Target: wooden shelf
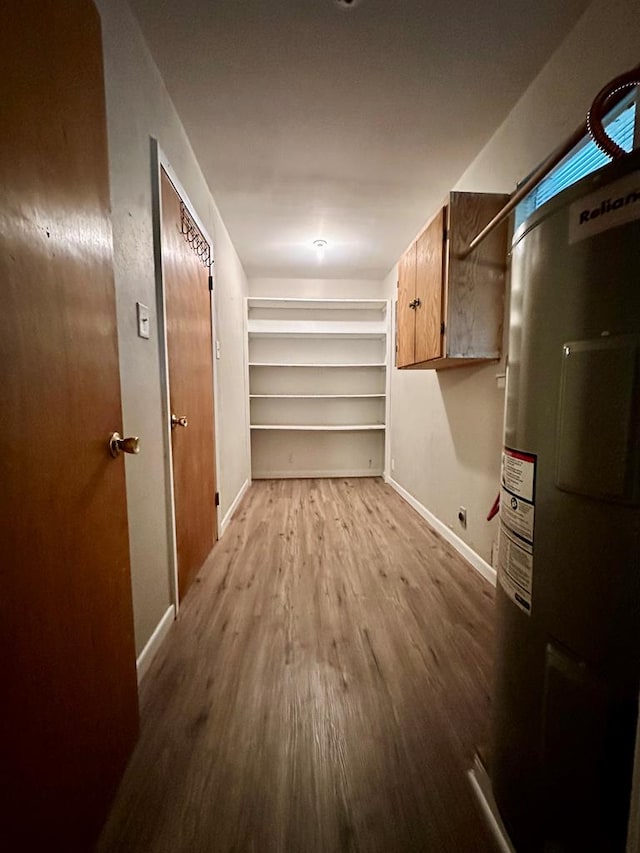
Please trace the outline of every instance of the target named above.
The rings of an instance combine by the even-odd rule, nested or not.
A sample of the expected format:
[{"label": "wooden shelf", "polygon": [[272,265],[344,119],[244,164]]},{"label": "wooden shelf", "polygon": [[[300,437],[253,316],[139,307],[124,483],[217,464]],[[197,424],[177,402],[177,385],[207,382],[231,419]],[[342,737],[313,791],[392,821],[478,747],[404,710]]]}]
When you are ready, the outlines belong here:
[{"label": "wooden shelf", "polygon": [[370,310],[385,312],[387,304],[386,300],[348,299],[291,298],[283,297],[275,298],[249,297],[248,302],[248,308],[267,308],[293,310]]},{"label": "wooden shelf", "polygon": [[249,319],[248,324],[248,333],[251,338],[269,337],[286,338],[300,338],[367,339],[382,340],[385,336],[385,324],[381,322],[349,321],[337,322],[325,321]]},{"label": "wooden shelf", "polygon": [[250,394],[250,399],[362,399],[385,398],[385,393],[371,393],[369,394]]},{"label": "wooden shelf", "polygon": [[302,425],[298,424],[286,425],[277,425],[251,424],[251,430],[269,430],[292,431],[313,431],[317,432],[322,431],[360,431],[385,430],[385,424],[376,424],[330,425]]},{"label": "wooden shelf", "polygon": [[249,367],[294,367],[317,368],[382,368],[386,367],[386,363],[301,363],[257,362],[249,362]]}]

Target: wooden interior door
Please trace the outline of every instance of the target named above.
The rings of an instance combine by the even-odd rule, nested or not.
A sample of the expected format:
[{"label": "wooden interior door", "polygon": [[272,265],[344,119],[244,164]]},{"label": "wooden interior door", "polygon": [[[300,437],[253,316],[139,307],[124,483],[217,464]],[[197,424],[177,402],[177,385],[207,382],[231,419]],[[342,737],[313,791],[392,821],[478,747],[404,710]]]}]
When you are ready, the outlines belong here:
[{"label": "wooden interior door", "polygon": [[0,837],[3,850],[88,850],[100,828],[137,735],[138,709],[123,458],[109,455],[109,435],[122,427],[112,253],[107,143],[99,13],[90,0],[69,0],[62,13],[58,3],[27,0],[4,7],[0,40],[0,270],[0,682]]},{"label": "wooden interior door", "polygon": [[181,231],[181,199],[165,172],[161,171],[161,228],[163,279],[165,292],[170,404],[171,413],[178,418],[186,418],[187,426],[177,425],[171,430],[179,594],[182,598],[212,549],[216,539],[217,525],[212,345],[211,305],[208,268],[202,263]]},{"label": "wooden interior door", "polygon": [[420,301],[415,313],[415,361],[419,363],[430,359],[442,357],[443,351],[443,297],[444,275],[443,263],[444,259],[444,208],[437,215],[419,237],[416,244],[417,249],[416,270],[416,297]]},{"label": "wooden interior door", "polygon": [[398,273],[398,293],[396,318],[397,326],[397,343],[396,364],[398,368],[414,364],[415,360],[415,308],[411,307],[416,295],[416,244],[415,241],[400,259]]}]

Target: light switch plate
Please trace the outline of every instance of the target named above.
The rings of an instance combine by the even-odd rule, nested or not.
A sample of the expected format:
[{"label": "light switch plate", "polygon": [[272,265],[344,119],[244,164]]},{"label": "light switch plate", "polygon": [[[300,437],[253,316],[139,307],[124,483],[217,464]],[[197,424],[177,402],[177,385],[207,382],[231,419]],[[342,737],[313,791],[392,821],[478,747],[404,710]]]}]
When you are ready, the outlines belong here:
[{"label": "light switch plate", "polygon": [[136,304],[137,316],[138,336],[145,339],[150,339],[150,309],[142,303],[138,302]]}]

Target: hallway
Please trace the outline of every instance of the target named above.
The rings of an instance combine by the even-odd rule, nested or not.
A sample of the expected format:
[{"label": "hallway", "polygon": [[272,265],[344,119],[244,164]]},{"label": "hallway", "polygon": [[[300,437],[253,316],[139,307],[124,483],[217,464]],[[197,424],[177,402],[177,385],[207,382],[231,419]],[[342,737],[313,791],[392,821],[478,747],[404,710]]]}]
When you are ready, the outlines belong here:
[{"label": "hallway", "polygon": [[288,853],[332,853],[336,851],[432,851],[436,853],[492,853],[494,847],[466,777],[476,746],[488,738],[493,589],[381,479],[256,481],[182,604],[180,615],[141,687],[142,733],[98,846],[99,851],[202,853],[206,851],[281,851]]}]

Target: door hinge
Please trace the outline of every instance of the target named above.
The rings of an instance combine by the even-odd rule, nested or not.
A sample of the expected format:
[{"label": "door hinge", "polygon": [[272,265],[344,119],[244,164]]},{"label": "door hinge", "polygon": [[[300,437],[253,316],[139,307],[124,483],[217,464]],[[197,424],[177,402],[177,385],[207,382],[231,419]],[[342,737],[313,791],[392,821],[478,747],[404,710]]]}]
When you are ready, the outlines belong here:
[{"label": "door hinge", "polygon": [[445,334],[445,324],[443,320],[441,323],[440,332],[440,334],[443,335]]},{"label": "door hinge", "polygon": [[220,504],[220,496],[219,492],[216,491],[215,496],[215,505],[217,508]]},{"label": "door hinge", "polygon": [[213,277],[210,273],[209,275],[208,280],[208,287],[210,292],[214,291],[213,290]]}]

